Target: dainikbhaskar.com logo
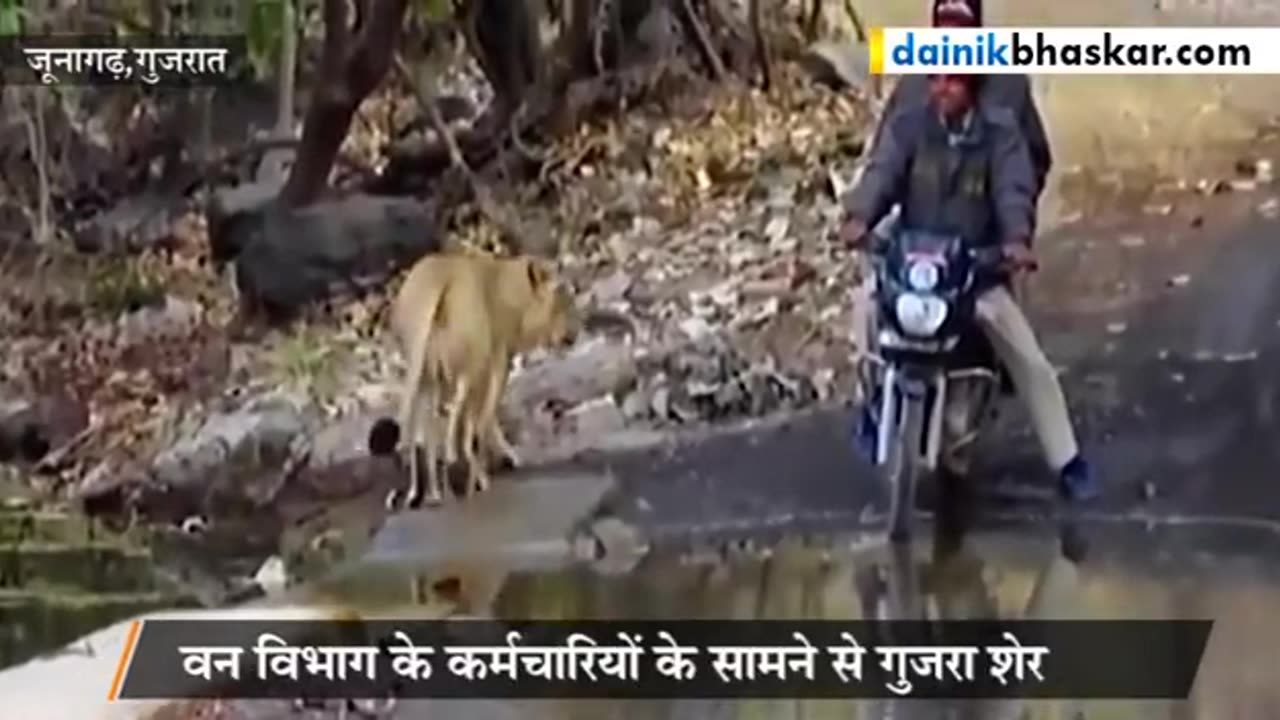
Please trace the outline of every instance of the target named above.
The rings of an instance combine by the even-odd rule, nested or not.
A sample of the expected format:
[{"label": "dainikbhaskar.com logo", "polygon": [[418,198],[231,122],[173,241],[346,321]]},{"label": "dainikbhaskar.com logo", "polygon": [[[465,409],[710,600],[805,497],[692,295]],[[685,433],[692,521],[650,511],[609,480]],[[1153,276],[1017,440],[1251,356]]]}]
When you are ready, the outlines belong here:
[{"label": "dainikbhaskar.com logo", "polygon": [[1122,27],[1075,28],[1049,27],[1025,28],[877,28],[872,31],[869,44],[871,71],[876,74],[926,74],[944,72],[1071,74],[1280,74],[1280,27],[1220,28],[1168,28]]}]

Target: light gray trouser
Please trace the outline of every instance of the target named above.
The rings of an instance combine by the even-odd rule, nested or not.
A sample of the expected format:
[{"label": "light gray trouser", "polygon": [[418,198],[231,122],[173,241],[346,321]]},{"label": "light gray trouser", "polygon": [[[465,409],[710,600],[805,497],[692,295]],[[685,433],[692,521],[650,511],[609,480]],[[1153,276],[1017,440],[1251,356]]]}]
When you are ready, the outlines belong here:
[{"label": "light gray trouser", "polygon": [[[994,350],[1007,369],[1018,394],[1026,405],[1046,460],[1052,471],[1058,471],[1079,452],[1077,442],[1056,371],[1045,355],[1025,315],[1008,290],[1001,285],[987,291],[976,300],[975,317],[991,342]],[[853,338],[856,346],[855,359],[860,359],[873,348],[874,316],[872,300],[875,290],[874,276],[868,272],[853,293]]]}]

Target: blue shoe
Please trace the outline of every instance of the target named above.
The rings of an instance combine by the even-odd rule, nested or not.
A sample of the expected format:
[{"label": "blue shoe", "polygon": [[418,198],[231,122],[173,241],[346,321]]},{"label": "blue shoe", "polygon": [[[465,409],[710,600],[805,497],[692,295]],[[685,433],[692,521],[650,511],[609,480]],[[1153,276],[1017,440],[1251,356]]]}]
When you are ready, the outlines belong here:
[{"label": "blue shoe", "polygon": [[1086,502],[1097,498],[1100,494],[1099,485],[1090,465],[1081,455],[1078,454],[1063,466],[1059,474],[1059,491],[1064,498],[1073,502]]}]

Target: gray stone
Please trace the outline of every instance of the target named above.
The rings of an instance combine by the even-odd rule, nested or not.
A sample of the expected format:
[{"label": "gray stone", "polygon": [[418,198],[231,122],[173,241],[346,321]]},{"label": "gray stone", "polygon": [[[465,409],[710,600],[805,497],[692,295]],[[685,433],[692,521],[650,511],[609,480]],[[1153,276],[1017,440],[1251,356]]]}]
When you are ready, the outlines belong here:
[{"label": "gray stone", "polygon": [[572,420],[578,434],[602,435],[621,430],[626,426],[626,418],[621,410],[614,401],[611,395],[606,395],[581,404],[570,410],[568,414]]},{"label": "gray stone", "polygon": [[308,465],[312,467],[322,467],[366,457],[368,453],[368,440],[370,429],[379,418],[394,417],[394,408],[387,407],[346,417],[335,423],[326,425],[310,438],[310,448]]},{"label": "gray stone", "polygon": [[664,385],[655,389],[650,400],[652,415],[656,418],[661,421],[667,420],[671,417],[670,388]]},{"label": "gray stone", "polygon": [[0,396],[0,462],[19,460],[36,463],[53,451],[65,446],[89,426],[89,409],[85,403],[63,391],[30,400],[17,397]]},{"label": "gray stone", "polygon": [[715,394],[714,401],[719,414],[733,415],[740,414],[744,409],[743,405],[747,398],[743,388],[740,382],[735,381],[722,385]]},{"label": "gray stone", "polygon": [[234,227],[236,223],[252,219],[274,201],[282,187],[283,179],[275,179],[267,181],[243,184],[231,187],[220,188],[213,192],[206,207],[206,211],[212,255],[215,260],[222,261],[235,257],[243,248],[243,241],[247,238]]},{"label": "gray stone", "polygon": [[868,45],[858,42],[822,41],[812,44],[802,57],[802,65],[819,81],[836,87],[865,88],[871,79]]},{"label": "gray stone", "polygon": [[750,416],[761,416],[772,412],[779,406],[779,399],[777,393],[777,386],[770,382],[770,378],[766,375],[761,373],[755,373],[750,375],[745,379],[748,397],[750,398]]},{"label": "gray stone", "polygon": [[158,339],[179,338],[189,335],[203,318],[204,308],[198,303],[167,295],[159,307],[145,307],[125,315],[120,320],[121,337],[123,342],[129,345],[135,345]]},{"label": "gray stone", "polygon": [[543,361],[531,365],[512,378],[508,393],[510,406],[517,408],[538,407],[550,401],[575,406],[597,397],[634,385],[637,374],[633,348],[624,342],[601,341],[581,346],[567,355],[547,355]]},{"label": "gray stone", "polygon": [[148,194],[124,199],[116,206],[87,220],[78,227],[73,237],[77,250],[88,253],[97,252],[116,253],[147,248],[161,244],[172,236],[172,225],[183,208],[181,202]]},{"label": "gray stone", "polygon": [[306,418],[296,404],[280,396],[263,396],[233,412],[213,415],[193,434],[159,453],[152,464],[151,469],[155,482],[163,487],[202,494],[214,486],[250,491],[249,479],[263,472],[279,471],[290,455],[295,439],[307,430]]},{"label": "gray stone", "polygon": [[273,203],[219,217],[210,223],[210,242],[215,258],[222,260],[234,258],[237,286],[244,303],[274,318],[288,317],[307,303],[347,292],[361,292],[382,283],[387,277],[424,255],[441,249],[434,206],[413,200],[361,195],[354,195],[297,209],[285,208]]},{"label": "gray stone", "polygon": [[288,579],[283,560],[277,555],[273,555],[266,559],[255,574],[253,579],[268,595],[277,595],[282,592],[288,583]]},{"label": "gray stone", "polygon": [[623,300],[634,282],[630,273],[620,269],[609,275],[594,282],[590,290],[590,298],[594,303],[607,304]]},{"label": "gray stone", "polygon": [[605,517],[595,522],[590,529],[590,534],[595,540],[598,555],[592,564],[593,568],[604,574],[624,574],[633,570],[649,551],[649,546],[639,529],[615,517]]},{"label": "gray stone", "polygon": [[697,380],[688,380],[684,386],[686,396],[692,399],[705,399],[715,397],[719,392],[723,385],[718,382],[709,382]]},{"label": "gray stone", "polygon": [[634,389],[626,395],[621,408],[623,416],[630,421],[634,421],[647,419],[652,413],[651,403],[643,391],[639,389]]},{"label": "gray stone", "polygon": [[681,424],[691,424],[703,419],[704,415],[700,412],[696,401],[688,395],[686,387],[678,384],[672,391],[670,401],[670,412],[672,417]]},{"label": "gray stone", "polygon": [[520,481],[495,481],[490,490],[460,502],[448,502],[438,507],[402,513],[390,517],[373,539],[363,564],[410,563],[421,567],[443,561],[454,562],[488,560],[508,565],[570,560],[572,556],[572,530],[586,518],[591,516],[613,486],[612,478],[599,474],[559,471],[552,475],[532,467],[518,472],[524,476]]}]

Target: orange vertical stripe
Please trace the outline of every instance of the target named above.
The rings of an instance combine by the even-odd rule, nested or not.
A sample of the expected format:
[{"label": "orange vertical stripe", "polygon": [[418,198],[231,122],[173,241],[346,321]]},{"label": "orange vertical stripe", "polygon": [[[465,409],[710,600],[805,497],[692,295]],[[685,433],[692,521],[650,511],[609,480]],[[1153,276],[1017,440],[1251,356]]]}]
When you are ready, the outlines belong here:
[{"label": "orange vertical stripe", "polygon": [[128,667],[135,648],[143,620],[134,620],[129,630],[108,696],[108,701],[115,701],[119,694]]}]

